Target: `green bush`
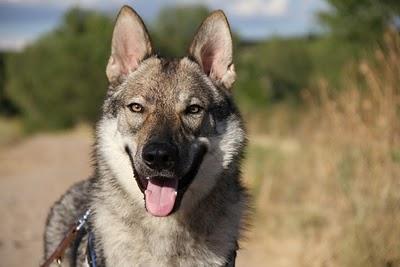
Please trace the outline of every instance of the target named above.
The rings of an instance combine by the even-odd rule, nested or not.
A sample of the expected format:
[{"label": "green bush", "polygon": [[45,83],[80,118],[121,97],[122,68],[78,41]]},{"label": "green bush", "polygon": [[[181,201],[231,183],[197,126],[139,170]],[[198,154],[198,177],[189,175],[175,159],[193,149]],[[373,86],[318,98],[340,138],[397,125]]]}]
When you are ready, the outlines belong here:
[{"label": "green bush", "polygon": [[96,117],[107,87],[107,83],[105,75],[105,68],[110,49],[110,40],[112,29],[112,20],[105,16],[92,12],[73,9],[66,14],[64,22],[59,28],[43,37],[19,54],[13,54],[8,57],[6,68],[7,80],[6,86],[7,94],[20,111],[23,120],[28,130],[45,129],[56,129],[69,127],[80,121],[94,121]]},{"label": "green bush", "polygon": [[203,6],[190,6],[192,7],[184,6],[173,6],[167,7],[161,10],[151,30],[151,36],[156,50],[160,52],[161,56],[178,57],[185,56],[195,32],[200,25],[203,19],[209,14],[209,10]]},{"label": "green bush", "polygon": [[240,103],[250,110],[259,109],[263,109],[270,104],[289,99],[294,103],[298,102],[301,90],[308,86],[314,68],[311,55],[309,51],[310,41],[305,38],[291,38],[287,39],[279,38],[263,41],[253,45],[241,47],[238,53],[236,64],[238,74],[238,79],[236,84],[235,93]]}]

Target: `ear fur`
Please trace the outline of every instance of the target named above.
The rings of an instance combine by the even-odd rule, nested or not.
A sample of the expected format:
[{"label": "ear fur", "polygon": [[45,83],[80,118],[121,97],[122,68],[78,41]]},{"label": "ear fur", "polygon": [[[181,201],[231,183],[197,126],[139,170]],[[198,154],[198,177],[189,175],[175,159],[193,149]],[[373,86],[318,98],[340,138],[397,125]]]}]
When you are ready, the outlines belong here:
[{"label": "ear fur", "polygon": [[132,71],[136,70],[142,60],[152,54],[152,45],[146,28],[140,16],[129,6],[125,5],[121,9],[119,13],[114,27],[111,48],[111,53],[106,70],[107,77],[110,83],[120,82],[123,79]]},{"label": "ear fur", "polygon": [[232,61],[233,53],[233,48],[230,28],[225,14],[220,9],[210,14],[203,22],[199,28],[189,48],[189,55],[196,60],[196,61],[202,68],[205,74],[207,74],[215,84],[222,86],[228,89],[232,87],[236,77],[236,75]]}]

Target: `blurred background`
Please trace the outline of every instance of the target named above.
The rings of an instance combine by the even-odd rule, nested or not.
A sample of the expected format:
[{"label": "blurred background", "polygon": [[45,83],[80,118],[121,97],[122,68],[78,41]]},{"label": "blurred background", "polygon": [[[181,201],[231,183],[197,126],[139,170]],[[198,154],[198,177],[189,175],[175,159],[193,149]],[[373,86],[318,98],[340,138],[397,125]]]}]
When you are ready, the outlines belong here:
[{"label": "blurred background", "polygon": [[113,20],[122,4],[131,4],[144,19],[160,55],[183,56],[197,27],[210,10],[222,8],[230,19],[235,41],[235,63],[238,75],[234,94],[247,122],[250,141],[244,168],[244,178],[253,196],[254,215],[238,256],[238,266],[316,266],[389,267],[400,266],[400,135],[400,2],[396,0],[219,0],[120,1],[82,0],[53,1],[49,0],[0,0],[0,215],[0,266],[37,266],[42,253],[42,235],[48,208],[71,184],[91,174],[90,152],[93,141],[93,128],[107,87],[105,68],[109,53]]}]

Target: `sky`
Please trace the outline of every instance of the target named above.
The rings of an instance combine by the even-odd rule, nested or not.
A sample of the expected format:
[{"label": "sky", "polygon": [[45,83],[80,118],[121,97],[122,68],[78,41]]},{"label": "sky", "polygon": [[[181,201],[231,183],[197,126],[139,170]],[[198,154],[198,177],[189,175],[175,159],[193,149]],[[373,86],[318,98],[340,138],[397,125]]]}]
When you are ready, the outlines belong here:
[{"label": "sky", "polygon": [[260,39],[278,35],[283,36],[300,35],[318,31],[318,24],[315,17],[317,11],[327,8],[324,0],[136,0],[132,1],[114,0],[0,0],[0,50],[19,50],[37,38],[42,34],[52,30],[61,22],[63,15],[69,8],[78,6],[83,8],[96,10],[110,14],[116,15],[120,7],[125,4],[132,6],[142,17],[147,24],[152,22],[162,7],[170,5],[189,5],[202,4],[207,6],[211,9],[223,9],[230,22],[232,29],[246,39]]}]

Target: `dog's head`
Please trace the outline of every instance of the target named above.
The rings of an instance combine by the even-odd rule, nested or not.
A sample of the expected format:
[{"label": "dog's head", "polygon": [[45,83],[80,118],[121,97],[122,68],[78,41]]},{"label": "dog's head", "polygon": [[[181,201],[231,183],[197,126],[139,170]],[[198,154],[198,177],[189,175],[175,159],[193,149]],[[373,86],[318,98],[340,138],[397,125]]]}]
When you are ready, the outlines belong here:
[{"label": "dog's head", "polygon": [[232,61],[232,40],[228,23],[222,11],[213,12],[201,25],[190,47],[188,56],[180,59],[165,59],[154,55],[149,35],[140,17],[129,7],[125,6],[121,9],[114,28],[111,54],[106,71],[110,85],[103,109],[103,116],[98,125],[98,140],[97,153],[104,164],[98,164],[100,169],[107,169],[134,199],[145,199],[145,208],[154,216],[166,216],[180,208],[192,205],[215,185],[217,178],[234,160],[238,160],[244,141],[244,133],[238,113],[231,99],[230,89],[235,79],[234,67]]}]

